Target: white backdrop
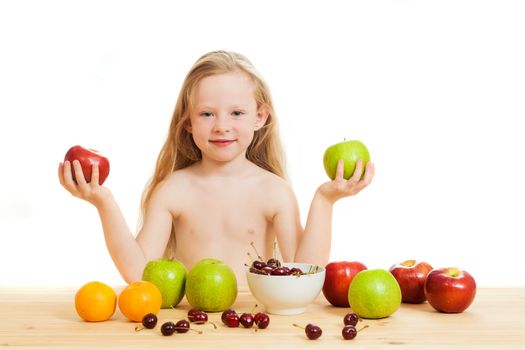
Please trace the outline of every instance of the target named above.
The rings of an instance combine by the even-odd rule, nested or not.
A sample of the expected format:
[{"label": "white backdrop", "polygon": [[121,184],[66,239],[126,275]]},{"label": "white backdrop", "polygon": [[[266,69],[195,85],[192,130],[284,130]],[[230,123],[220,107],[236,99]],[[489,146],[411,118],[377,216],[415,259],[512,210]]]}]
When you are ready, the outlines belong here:
[{"label": "white backdrop", "polygon": [[376,166],[376,179],[362,194],[336,203],[331,260],[359,260],[371,267],[389,268],[391,264],[411,258],[426,260],[435,267],[458,266],[472,273],[480,286],[525,286],[525,264],[523,252],[525,180],[523,123],[525,112],[525,5],[520,1],[492,1],[339,1],[195,1],[182,3],[155,1],[1,1],[0,6],[0,153],[0,285],[79,285],[94,279],[119,286],[123,283],[107,252],[96,210],[89,204],[73,197],[59,186],[56,168],[69,147],[78,144],[99,150],[109,157],[112,169],[106,185],[113,191],[132,229],[136,227],[140,196],[164,139],[182,79],[197,58],[210,50],[225,49],[246,54],[269,82],[274,98],[286,153],[289,176],[300,204],[303,223],[315,188],[327,179],[321,162],[325,147],[345,139],[359,139],[367,143]]}]

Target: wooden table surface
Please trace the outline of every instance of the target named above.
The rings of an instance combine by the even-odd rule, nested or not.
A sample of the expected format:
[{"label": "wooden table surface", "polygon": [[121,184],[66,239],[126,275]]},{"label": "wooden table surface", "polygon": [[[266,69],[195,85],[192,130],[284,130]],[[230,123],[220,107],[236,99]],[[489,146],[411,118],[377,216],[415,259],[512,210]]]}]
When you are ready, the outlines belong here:
[{"label": "wooden table surface", "polygon": [[[159,323],[154,330],[134,331],[136,324],[125,319],[118,309],[110,320],[97,323],[84,322],[77,315],[74,308],[74,295],[76,291],[72,288],[0,287],[0,347],[55,349],[65,348],[104,349],[129,348],[152,349],[303,349],[337,349],[342,348],[365,349],[525,349],[525,288],[491,289],[479,289],[476,298],[470,308],[462,314],[443,314],[436,312],[426,303],[418,305],[403,304],[398,311],[388,318],[377,320],[365,320],[357,326],[370,325],[353,340],[343,340],[341,333],[343,316],[349,309],[331,307],[321,294],[304,314],[292,316],[270,315],[271,320],[268,328],[264,330],[238,328],[232,329],[221,324],[220,313],[209,314],[209,319],[217,324],[217,330],[211,324],[191,326],[204,331],[201,335],[191,332],[165,337],[160,334],[160,323],[170,320],[175,321],[185,317],[189,306],[185,300],[175,309],[166,309],[159,312]],[[314,341],[308,340],[301,329],[293,327],[292,323],[306,324],[315,323],[323,329],[322,337]],[[239,312],[245,312],[254,308],[255,300],[248,291],[241,291],[233,307]]]}]

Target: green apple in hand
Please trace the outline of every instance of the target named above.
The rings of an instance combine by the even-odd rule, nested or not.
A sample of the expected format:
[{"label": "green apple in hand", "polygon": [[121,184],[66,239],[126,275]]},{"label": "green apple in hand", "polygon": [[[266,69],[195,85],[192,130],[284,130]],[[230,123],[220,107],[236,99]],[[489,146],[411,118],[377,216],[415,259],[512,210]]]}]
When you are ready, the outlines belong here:
[{"label": "green apple in hand", "polygon": [[399,307],[401,303],[401,290],[397,281],[389,271],[382,269],[373,269],[371,270],[364,270],[355,275],[350,285],[348,293],[349,303],[354,313],[363,318],[375,319],[387,317],[394,313]]},{"label": "green apple in hand", "polygon": [[145,267],[142,277],[142,280],[151,282],[158,287],[162,295],[162,308],[168,308],[175,307],[180,302],[184,295],[186,278],[186,269],[182,262],[175,259],[160,258],[148,262]]},{"label": "green apple in hand", "polygon": [[186,284],[186,297],[190,305],[195,308],[200,310],[212,312],[224,311],[230,307],[234,302],[237,296],[237,284],[236,277],[232,269],[220,260],[207,258],[201,260],[194,266],[188,272]]},{"label": "green apple in hand", "polygon": [[331,146],[325,151],[323,159],[324,167],[327,174],[332,180],[335,179],[338,161],[342,159],[344,160],[344,178],[348,179],[353,175],[356,165],[356,160],[361,159],[364,167],[370,159],[370,155],[366,146],[362,142],[355,140],[350,141],[344,141]]}]

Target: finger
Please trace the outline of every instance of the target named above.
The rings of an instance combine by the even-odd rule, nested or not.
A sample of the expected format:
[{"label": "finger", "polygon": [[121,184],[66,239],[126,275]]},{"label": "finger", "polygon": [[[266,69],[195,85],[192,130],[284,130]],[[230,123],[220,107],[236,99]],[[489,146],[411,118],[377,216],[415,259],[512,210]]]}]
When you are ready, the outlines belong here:
[{"label": "finger", "polygon": [[79,186],[83,187],[87,185],[80,163],[78,160],[74,160],[73,163],[73,167],[76,181]]},{"label": "finger", "polygon": [[76,184],[73,178],[71,167],[71,163],[69,161],[65,161],[63,167],[63,174],[62,172],[63,180],[63,185],[68,191],[74,195],[78,193]]},{"label": "finger", "polygon": [[344,160],[342,159],[340,159],[337,164],[336,176],[334,180],[343,180],[344,178]]},{"label": "finger", "polygon": [[358,183],[361,178],[363,171],[363,164],[361,159],[358,159],[356,163],[356,166],[353,174],[349,181],[353,183]]},{"label": "finger", "polygon": [[60,184],[64,187],[64,177],[63,173],[64,171],[64,167],[63,163],[59,163],[58,171],[58,175]]},{"label": "finger", "polygon": [[365,175],[364,176],[363,181],[367,187],[370,183],[371,183],[375,174],[375,166],[372,162],[368,162],[366,165]]},{"label": "finger", "polygon": [[99,185],[99,172],[98,163],[94,163],[92,166],[92,173],[91,180],[90,184],[93,184],[97,186]]}]

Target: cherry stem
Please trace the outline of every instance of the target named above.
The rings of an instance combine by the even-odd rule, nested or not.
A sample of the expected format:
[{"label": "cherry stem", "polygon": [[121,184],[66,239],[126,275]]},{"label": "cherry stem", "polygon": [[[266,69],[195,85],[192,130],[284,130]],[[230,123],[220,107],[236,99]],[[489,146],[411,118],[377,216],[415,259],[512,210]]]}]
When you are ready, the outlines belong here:
[{"label": "cherry stem", "polygon": [[253,264],[254,259],[255,260],[248,251],[247,254]]},{"label": "cherry stem", "polygon": [[142,330],[146,328],[145,327],[138,325],[135,327],[135,331],[137,332]]},{"label": "cherry stem", "polygon": [[358,332],[359,332],[363,330],[364,329],[369,327],[369,325],[364,325],[363,327],[358,330],[355,331]]},{"label": "cherry stem", "polygon": [[278,242],[274,241],[273,251],[273,255],[274,259],[278,260],[277,259],[277,251],[276,253],[277,247],[277,243]]},{"label": "cherry stem", "polygon": [[255,310],[258,306],[258,304],[254,304],[256,305],[251,309],[250,314],[253,314]]},{"label": "cherry stem", "polygon": [[253,241],[250,244],[253,248],[258,258],[258,259],[262,261],[263,259],[259,254],[257,250]]},{"label": "cherry stem", "polygon": [[175,329],[184,330],[182,329],[193,331],[198,333],[199,334],[203,334],[203,332],[201,331],[190,328],[179,327],[175,327]]},{"label": "cherry stem", "polygon": [[306,328],[304,327],[294,323],[293,325],[292,323],[293,326],[304,330]]}]

